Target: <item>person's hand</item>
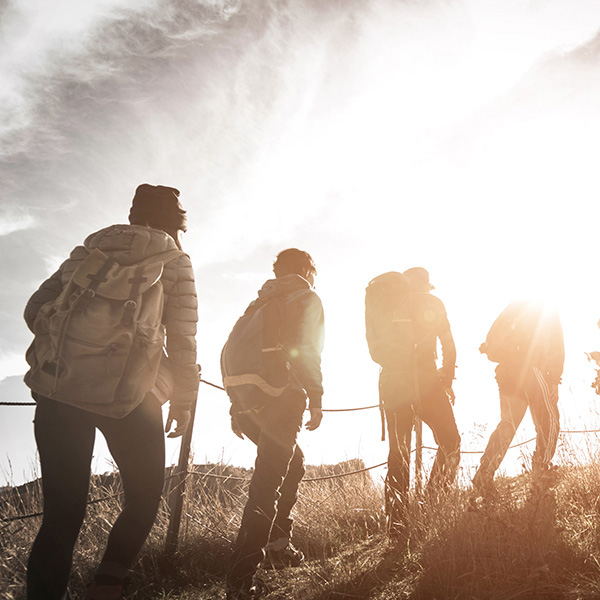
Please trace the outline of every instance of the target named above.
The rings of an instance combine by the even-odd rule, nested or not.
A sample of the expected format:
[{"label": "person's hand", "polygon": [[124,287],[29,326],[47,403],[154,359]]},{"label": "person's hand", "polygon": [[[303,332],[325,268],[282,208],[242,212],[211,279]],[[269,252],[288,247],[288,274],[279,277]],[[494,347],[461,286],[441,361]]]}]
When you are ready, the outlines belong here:
[{"label": "person's hand", "polygon": [[305,427],[310,431],[316,430],[319,426],[322,420],[323,416],[322,409],[320,408],[310,408],[310,420],[306,423]]},{"label": "person's hand", "polygon": [[231,428],[234,434],[241,439],[244,439],[243,433],[236,420],[232,415],[231,420]]},{"label": "person's hand", "polygon": [[[191,411],[188,409],[183,409],[175,407],[171,407],[168,416],[165,428],[165,432],[168,433],[168,438],[174,438],[182,436],[191,421]],[[169,434],[174,420],[176,424],[175,429]]]},{"label": "person's hand", "polygon": [[449,374],[447,370],[443,368],[438,369],[437,373],[440,380],[444,388],[447,389],[452,387],[453,375]]},{"label": "person's hand", "polygon": [[546,375],[546,379],[549,384],[549,385],[558,387],[558,386],[561,382],[561,376],[553,373],[548,372]]},{"label": "person's hand", "polygon": [[452,406],[456,405],[455,404],[456,397],[452,387],[447,387],[445,390],[446,395],[451,405]]}]

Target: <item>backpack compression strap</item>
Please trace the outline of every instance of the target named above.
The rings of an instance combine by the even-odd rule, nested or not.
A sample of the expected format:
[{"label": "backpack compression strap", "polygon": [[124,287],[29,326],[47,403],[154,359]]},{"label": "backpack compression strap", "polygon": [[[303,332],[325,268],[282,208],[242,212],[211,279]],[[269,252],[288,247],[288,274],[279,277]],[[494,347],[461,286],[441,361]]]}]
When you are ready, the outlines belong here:
[{"label": "backpack compression strap", "polygon": [[111,268],[116,264],[118,264],[117,260],[111,257],[107,257],[107,258],[98,271],[94,274],[89,274],[85,276],[89,280],[89,284],[83,291],[81,295],[78,299],[77,304],[85,304],[88,300],[94,296],[96,291],[100,284],[107,281],[107,275]]},{"label": "backpack compression strap", "polygon": [[124,308],[125,308],[121,323],[126,326],[131,324],[133,320],[133,316],[134,312],[137,307],[137,297],[139,296],[141,285],[149,280],[143,276],[145,265],[154,264],[160,262],[164,265],[185,254],[177,249],[172,249],[149,257],[141,262],[137,268],[133,277],[127,281],[132,285],[128,299],[125,303]]},{"label": "backpack compression strap", "polygon": [[137,303],[136,299],[139,295],[141,284],[147,282],[148,278],[143,276],[144,270],[144,265],[139,265],[136,269],[134,276],[127,281],[131,284],[131,289],[127,300],[124,305],[124,310],[121,323],[126,326],[131,325],[133,321],[133,313],[137,307]]}]

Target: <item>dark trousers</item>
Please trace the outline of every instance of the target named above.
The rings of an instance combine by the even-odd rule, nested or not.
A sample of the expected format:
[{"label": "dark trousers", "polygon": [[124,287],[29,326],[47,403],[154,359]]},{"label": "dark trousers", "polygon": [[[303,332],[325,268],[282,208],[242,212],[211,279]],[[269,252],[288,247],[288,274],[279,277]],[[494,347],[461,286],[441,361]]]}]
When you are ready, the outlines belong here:
[{"label": "dark trousers", "polygon": [[292,522],[290,514],[297,499],[298,486],[305,472],[303,454],[296,442],[301,427],[305,404],[304,397],[290,392],[259,410],[244,410],[244,406],[232,405],[232,414],[244,434],[258,446],[254,472],[250,482],[248,497],[234,551],[230,576],[234,580],[250,580],[264,557],[264,548],[268,541],[291,536]]},{"label": "dark trousers", "polygon": [[546,376],[536,366],[525,371],[506,369],[498,366],[496,377],[499,388],[501,412],[501,420],[491,436],[480,463],[480,472],[485,476],[491,477],[500,465],[529,406],[536,431],[536,446],[533,456],[533,471],[541,471],[546,470],[552,459],[556,448],[560,427],[558,407],[558,386],[549,383]]},{"label": "dark trousers", "polygon": [[164,440],[161,409],[158,400],[150,395],[124,419],[108,418],[39,396],[35,416],[35,436],[40,457],[44,503],[43,520],[29,557],[27,576],[27,600],[53,600],[65,597],[73,556],[73,550],[85,515],[90,477],[90,469],[96,427],[102,432],[120,472],[125,495],[123,508],[110,533],[107,546],[98,573],[122,578],[134,561],[152,526],[158,510],[164,479]]},{"label": "dark trousers", "polygon": [[457,429],[452,407],[441,382],[435,373],[428,374],[421,373],[407,385],[406,377],[400,377],[383,369],[380,378],[380,398],[384,406],[387,423],[389,442],[388,471],[386,482],[386,513],[391,520],[402,520],[410,483],[410,451],[412,430],[415,416],[420,417],[431,429],[438,447],[436,457],[430,475],[429,488],[445,487],[453,482],[456,476],[460,457],[460,436]]}]

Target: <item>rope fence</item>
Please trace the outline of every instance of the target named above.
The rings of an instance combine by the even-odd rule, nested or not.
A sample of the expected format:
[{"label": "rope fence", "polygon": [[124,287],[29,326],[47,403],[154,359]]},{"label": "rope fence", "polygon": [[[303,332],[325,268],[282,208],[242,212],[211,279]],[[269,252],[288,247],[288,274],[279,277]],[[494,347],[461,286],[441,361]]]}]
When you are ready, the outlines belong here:
[{"label": "rope fence", "polygon": [[[43,516],[43,512],[37,512],[24,515],[18,515],[11,517],[4,518],[0,519],[0,522],[7,523],[36,517]],[[119,492],[114,494],[100,498],[88,501],[86,505],[91,505],[107,501],[120,496],[123,492]]]},{"label": "rope fence", "polygon": [[[310,478],[303,478],[302,483],[309,483],[339,478],[363,473],[387,465],[387,460],[386,462],[356,470],[342,473]],[[214,478],[229,481],[238,481],[249,482],[251,477],[243,477],[212,473],[204,473],[193,471],[186,475],[204,478]],[[0,519],[0,523],[7,523],[20,520],[43,516],[43,512],[32,513],[5,518]],[[91,505],[106,501],[121,496],[124,492],[119,492],[114,494],[93,500],[87,502],[87,505]],[[175,478],[178,474],[173,474],[165,478],[165,481]]]},{"label": "rope fence", "polygon": [[[374,408],[379,408],[379,405],[371,405],[371,406],[348,408],[336,409],[322,409],[322,412],[347,412],[363,410]],[[224,387],[218,385],[208,381],[201,378],[199,381],[219,390],[226,391]]]},{"label": "rope fence", "polygon": [[[188,471],[187,458],[184,451],[180,460],[180,471],[166,477],[165,482],[178,476],[181,480],[174,489],[179,488],[179,494],[183,493],[183,485],[188,476],[234,481],[249,481],[251,477],[243,477],[213,473],[203,473],[196,471]],[[367,472],[387,465],[387,461],[379,464],[347,472],[303,479],[301,483],[311,483],[342,478]],[[15,521],[19,521],[42,516],[44,512],[37,512],[23,515],[17,515],[0,519],[0,523],[7,524]],[[379,408],[380,404],[367,406],[335,409],[321,409],[325,412],[351,412]],[[600,433],[600,429],[592,430],[561,430],[559,434],[569,435],[574,434],[585,434]],[[104,497],[88,501],[88,505],[104,502],[122,495],[123,491]],[[0,402],[0,406],[35,406],[36,402]],[[509,446],[508,450],[520,447],[535,441],[535,437]],[[411,454],[423,450],[437,451],[438,448],[421,445],[411,450]],[[200,382],[225,392],[225,388],[199,377]],[[484,450],[460,450],[460,455],[475,454],[483,454]],[[191,438],[191,431],[188,436]]]}]

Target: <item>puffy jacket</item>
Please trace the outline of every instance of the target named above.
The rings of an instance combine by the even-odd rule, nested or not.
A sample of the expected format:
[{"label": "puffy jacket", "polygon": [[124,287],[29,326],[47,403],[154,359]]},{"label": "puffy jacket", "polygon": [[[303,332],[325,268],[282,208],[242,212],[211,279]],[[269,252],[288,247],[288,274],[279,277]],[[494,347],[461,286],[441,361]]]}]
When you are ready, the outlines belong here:
[{"label": "puffy jacket", "polygon": [[[196,361],[197,300],[193,269],[190,259],[186,254],[165,265],[161,280],[164,291],[164,301],[163,322],[166,328],[166,349],[168,353],[174,388],[170,398],[172,407],[190,408],[197,395],[199,382]],[[44,281],[27,303],[24,314],[25,321],[32,332],[36,316],[42,305],[57,298],[79,264],[96,248],[115,259],[122,265],[131,265],[157,254],[178,248],[175,241],[163,231],[139,225],[112,225],[88,236],[83,245],[75,247],[68,258],[51,277]]]}]

